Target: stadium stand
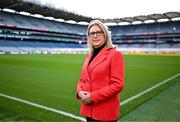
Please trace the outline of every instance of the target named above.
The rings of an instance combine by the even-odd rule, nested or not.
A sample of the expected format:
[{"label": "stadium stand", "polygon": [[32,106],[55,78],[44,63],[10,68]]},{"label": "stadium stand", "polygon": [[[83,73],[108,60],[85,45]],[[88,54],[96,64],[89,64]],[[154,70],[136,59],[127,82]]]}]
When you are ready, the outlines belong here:
[{"label": "stadium stand", "polygon": [[[27,11],[33,13],[41,14],[52,15],[55,17],[60,17],[66,20],[71,19],[74,17],[73,20],[78,21],[85,20],[83,21],[89,22],[92,18],[85,17],[77,15],[70,13],[66,13],[65,11],[48,8],[44,6],[19,0],[13,0],[10,2],[6,0],[0,2],[0,40],[0,54],[10,53],[14,54],[25,53],[57,53],[61,52],[60,50],[68,48],[68,49],[72,49],[81,50],[87,48],[86,43],[86,31],[87,25],[73,24],[65,22],[61,22],[54,20],[52,20],[19,14],[18,12],[12,13],[3,10],[3,8],[8,8],[13,9],[17,11]],[[161,15],[151,14],[153,15],[143,16],[129,17],[111,20],[101,20],[105,22],[112,21],[117,23],[122,21],[131,23],[128,25],[117,25],[109,26],[112,36],[113,43],[124,52],[148,52],[154,50],[153,52],[168,53],[180,53],[180,21],[156,22],[152,23],[132,24],[133,21],[141,20],[143,22],[146,20],[154,18],[155,22],[159,19],[165,18],[176,17],[180,16],[180,14],[176,12],[173,13],[169,12]],[[42,12],[43,9],[48,11],[43,13]],[[52,10],[51,13],[47,10]],[[52,11],[54,11],[55,14],[52,14]],[[62,13],[64,14],[57,14]]]},{"label": "stadium stand", "polygon": [[[178,48],[179,41],[179,36],[180,31],[179,30],[180,26],[180,22],[178,21],[171,22],[173,21],[169,22],[155,23],[145,24],[135,25],[117,26],[112,26],[111,29],[113,36],[113,41],[118,44],[122,43],[122,47],[124,43],[125,44],[129,44],[130,42],[131,46],[130,44],[129,46],[137,48],[143,48],[141,47],[149,48],[147,47],[154,48],[169,48],[173,47],[174,48]],[[177,28],[175,31],[174,28]]]}]

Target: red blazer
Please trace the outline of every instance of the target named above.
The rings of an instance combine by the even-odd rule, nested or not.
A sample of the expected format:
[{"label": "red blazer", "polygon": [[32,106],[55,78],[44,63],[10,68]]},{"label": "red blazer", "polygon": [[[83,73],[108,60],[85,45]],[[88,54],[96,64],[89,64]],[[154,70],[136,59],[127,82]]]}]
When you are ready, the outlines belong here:
[{"label": "red blazer", "polygon": [[120,101],[119,94],[122,89],[123,89],[124,85],[124,63],[122,54],[119,52],[114,48],[106,49],[108,48],[103,48],[90,64],[89,63],[90,60],[92,56],[92,54],[88,54],[82,68],[82,73],[77,85],[77,90],[76,95],[79,100],[78,94],[79,91],[89,91],[93,104],[89,105],[87,105],[83,103],[81,105],[80,114],[87,117],[90,117],[96,120],[117,120],[120,114]]}]

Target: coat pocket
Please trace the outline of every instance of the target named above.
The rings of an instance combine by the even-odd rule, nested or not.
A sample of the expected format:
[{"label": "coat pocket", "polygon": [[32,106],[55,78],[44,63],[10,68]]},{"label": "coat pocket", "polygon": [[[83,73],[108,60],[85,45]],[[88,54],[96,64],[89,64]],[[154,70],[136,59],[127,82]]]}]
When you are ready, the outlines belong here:
[{"label": "coat pocket", "polygon": [[85,80],[83,80],[82,87],[83,91],[89,91],[90,93],[91,89],[91,86],[89,82]]}]

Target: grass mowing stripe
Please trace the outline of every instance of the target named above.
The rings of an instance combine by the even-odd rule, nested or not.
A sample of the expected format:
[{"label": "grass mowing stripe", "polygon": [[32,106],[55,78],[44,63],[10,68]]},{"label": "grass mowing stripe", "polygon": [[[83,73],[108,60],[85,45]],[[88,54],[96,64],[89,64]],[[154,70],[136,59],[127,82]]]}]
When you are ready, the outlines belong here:
[{"label": "grass mowing stripe", "polygon": [[85,119],[83,117],[77,116],[71,113],[69,113],[59,110],[53,108],[49,108],[49,107],[38,104],[28,101],[18,98],[7,95],[0,93],[0,96],[10,99],[24,103],[34,106],[40,108],[54,112],[59,114],[73,118],[81,121],[85,121]]},{"label": "grass mowing stripe", "polygon": [[179,95],[180,89],[180,82],[177,82],[180,80],[179,77],[175,79],[179,79],[166,89],[160,93],[136,108],[136,109],[132,111],[128,114],[121,118],[120,122],[134,122],[132,121],[141,122],[139,121],[148,122],[179,122],[180,120],[180,101],[180,93]]},{"label": "grass mowing stripe", "polygon": [[121,106],[139,97],[145,94],[150,91],[151,91],[156,88],[171,80],[179,76],[180,76],[180,73],[179,73],[175,75],[157,84],[149,88],[144,91],[139,93],[139,94],[133,96],[125,100],[120,103]]},{"label": "grass mowing stripe", "polygon": [[[83,117],[77,116],[71,113],[69,113],[59,110],[53,108],[49,108],[49,107],[37,104],[29,101],[23,100],[19,98],[14,97],[0,93],[0,96],[4,97],[17,101],[21,102],[37,107],[47,110],[60,114],[66,116],[82,121],[86,121],[85,120]],[[162,85],[167,82],[179,76],[180,76],[180,73],[179,73],[175,75],[155,85],[136,95],[132,97],[130,97],[130,98],[126,100],[121,102],[121,106],[139,97],[152,90],[160,86],[161,85]]]}]

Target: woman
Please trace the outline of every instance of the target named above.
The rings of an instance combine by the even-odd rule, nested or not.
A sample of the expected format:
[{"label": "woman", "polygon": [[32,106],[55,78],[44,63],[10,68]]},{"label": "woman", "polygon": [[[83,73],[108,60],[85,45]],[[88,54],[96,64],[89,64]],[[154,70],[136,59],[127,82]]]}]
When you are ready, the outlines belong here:
[{"label": "woman", "polygon": [[111,37],[111,36],[107,28],[101,21],[97,20],[94,20],[90,22],[90,23],[87,30],[88,40],[88,45],[90,53],[87,56],[85,60],[84,64],[82,68],[82,73],[77,85],[77,90],[76,94],[77,98],[81,100],[82,102],[80,112],[81,115],[85,116],[87,121],[115,121],[119,118],[120,104],[119,94],[122,90],[124,86],[124,64],[122,54],[115,49],[112,44]]}]

